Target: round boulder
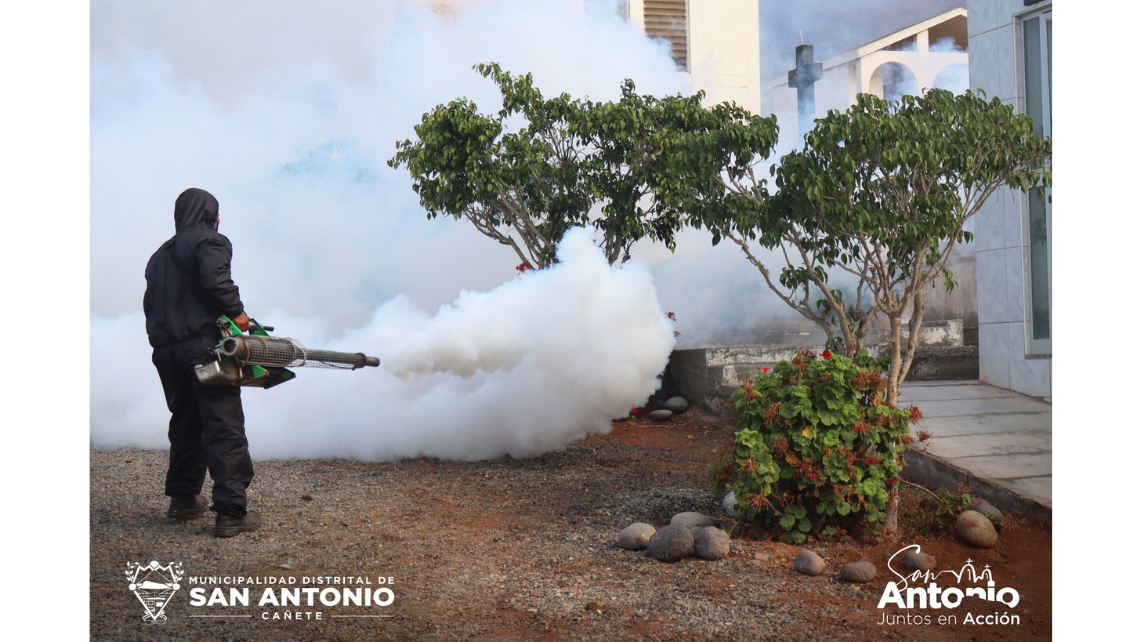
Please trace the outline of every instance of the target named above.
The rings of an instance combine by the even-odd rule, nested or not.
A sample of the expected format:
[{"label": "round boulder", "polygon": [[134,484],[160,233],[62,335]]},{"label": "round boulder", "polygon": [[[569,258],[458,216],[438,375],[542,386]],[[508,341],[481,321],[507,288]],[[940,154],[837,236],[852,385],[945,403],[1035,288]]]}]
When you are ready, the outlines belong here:
[{"label": "round boulder", "polygon": [[662,404],[661,408],[672,411],[675,414],[680,414],[688,408],[688,401],[682,397],[672,397]]},{"label": "round boulder", "polygon": [[904,557],[904,567],[911,571],[930,571],[935,570],[937,563],[934,557],[926,553],[914,550],[910,550]]},{"label": "round boulder", "polygon": [[727,557],[730,551],[730,538],[724,530],[716,527],[709,526],[702,529],[695,539],[695,552],[698,557],[707,560],[717,560]]},{"label": "round boulder", "polygon": [[867,583],[876,577],[876,567],[870,562],[863,560],[843,565],[840,569],[840,576],[843,580],[854,583]]},{"label": "round boulder", "polygon": [[988,504],[985,504],[974,508],[974,510],[988,517],[993,523],[993,524],[1002,522],[1004,518],[1003,513],[993,506]]},{"label": "round boulder", "polygon": [[718,526],[719,522],[716,518],[697,512],[685,512],[674,515],[671,519],[671,525],[678,525],[687,528],[695,526],[703,527],[710,526]]},{"label": "round boulder", "polygon": [[619,535],[619,543],[622,548],[630,550],[641,550],[646,548],[649,540],[656,530],[653,526],[645,523],[634,523],[622,530]]},{"label": "round boulder", "polygon": [[987,505],[990,503],[986,499],[978,497],[974,497],[970,499],[970,508],[974,510],[975,509],[982,505]]},{"label": "round boulder", "polygon": [[722,500],[722,506],[725,513],[729,516],[735,518],[738,516],[737,505],[738,504],[734,490],[730,489]]},{"label": "round boulder", "polygon": [[956,530],[960,537],[968,544],[977,548],[992,548],[996,544],[998,537],[997,531],[989,518],[976,510],[967,510],[960,514],[956,521]]},{"label": "round boulder", "polygon": [[694,548],[694,537],[686,527],[670,524],[656,531],[649,540],[647,546],[647,553],[651,558],[663,562],[674,562],[686,557],[692,553]]},{"label": "round boulder", "polygon": [[669,420],[674,414],[672,411],[664,409],[659,409],[649,413],[648,416],[651,420],[660,422]]},{"label": "round boulder", "polygon": [[826,566],[821,557],[814,552],[807,549],[802,549],[795,558],[795,570],[799,573],[810,576],[817,576],[822,574],[825,570]]}]

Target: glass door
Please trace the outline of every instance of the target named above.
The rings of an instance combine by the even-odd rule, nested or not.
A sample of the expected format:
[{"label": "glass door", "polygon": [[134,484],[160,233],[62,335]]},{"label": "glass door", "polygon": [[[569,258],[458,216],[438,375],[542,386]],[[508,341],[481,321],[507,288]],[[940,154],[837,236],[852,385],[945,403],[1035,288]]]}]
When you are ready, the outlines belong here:
[{"label": "glass door", "polygon": [[[1051,348],[1052,224],[1052,192],[1048,187],[1041,195],[1034,189],[1028,195],[1028,215],[1026,256],[1028,295],[1027,333],[1030,339],[1028,347],[1031,354],[1051,354]],[[1036,134],[1044,137],[1051,136],[1052,11],[1046,12],[1022,19],[1025,111],[1034,121]]]}]

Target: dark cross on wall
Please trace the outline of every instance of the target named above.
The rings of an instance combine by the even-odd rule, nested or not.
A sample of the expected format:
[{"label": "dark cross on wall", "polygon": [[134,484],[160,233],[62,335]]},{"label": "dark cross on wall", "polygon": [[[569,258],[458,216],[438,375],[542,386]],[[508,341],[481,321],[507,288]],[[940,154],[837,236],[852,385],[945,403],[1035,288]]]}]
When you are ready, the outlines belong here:
[{"label": "dark cross on wall", "polygon": [[799,128],[802,140],[814,126],[815,110],[815,96],[814,83],[823,77],[823,70],[822,63],[813,63],[813,45],[802,45],[796,47],[796,68],[788,73],[788,86],[797,88],[799,123]]}]

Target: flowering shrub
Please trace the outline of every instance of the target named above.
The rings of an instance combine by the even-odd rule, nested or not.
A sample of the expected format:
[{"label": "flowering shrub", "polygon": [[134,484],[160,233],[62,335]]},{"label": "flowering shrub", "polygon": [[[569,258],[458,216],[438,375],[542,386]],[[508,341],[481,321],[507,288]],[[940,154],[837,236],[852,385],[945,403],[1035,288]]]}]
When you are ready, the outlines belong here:
[{"label": "flowering shrub", "polygon": [[873,526],[884,520],[886,507],[899,482],[900,468],[896,455],[910,439],[909,424],[919,420],[918,408],[897,409],[885,401],[886,382],[875,362],[862,350],[855,359],[829,353],[822,360],[808,350],[743,384],[730,398],[739,416],[739,430],[709,474],[716,493],[732,487],[738,502],[739,516],[747,522],[782,531],[789,542],[800,543],[810,534],[823,537],[864,524]]}]

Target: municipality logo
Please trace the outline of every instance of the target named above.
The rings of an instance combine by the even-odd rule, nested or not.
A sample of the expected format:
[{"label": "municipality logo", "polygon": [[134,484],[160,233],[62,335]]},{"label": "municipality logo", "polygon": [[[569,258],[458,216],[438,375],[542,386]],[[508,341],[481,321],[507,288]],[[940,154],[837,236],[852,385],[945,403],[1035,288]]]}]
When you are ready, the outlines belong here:
[{"label": "municipality logo", "polygon": [[136,563],[128,563],[125,573],[129,582],[128,588],[144,606],[145,612],[142,620],[147,624],[163,624],[167,621],[164,611],[174,594],[180,588],[179,581],[184,575],[181,562],[160,566],[157,561],[151,561],[147,566]]}]

